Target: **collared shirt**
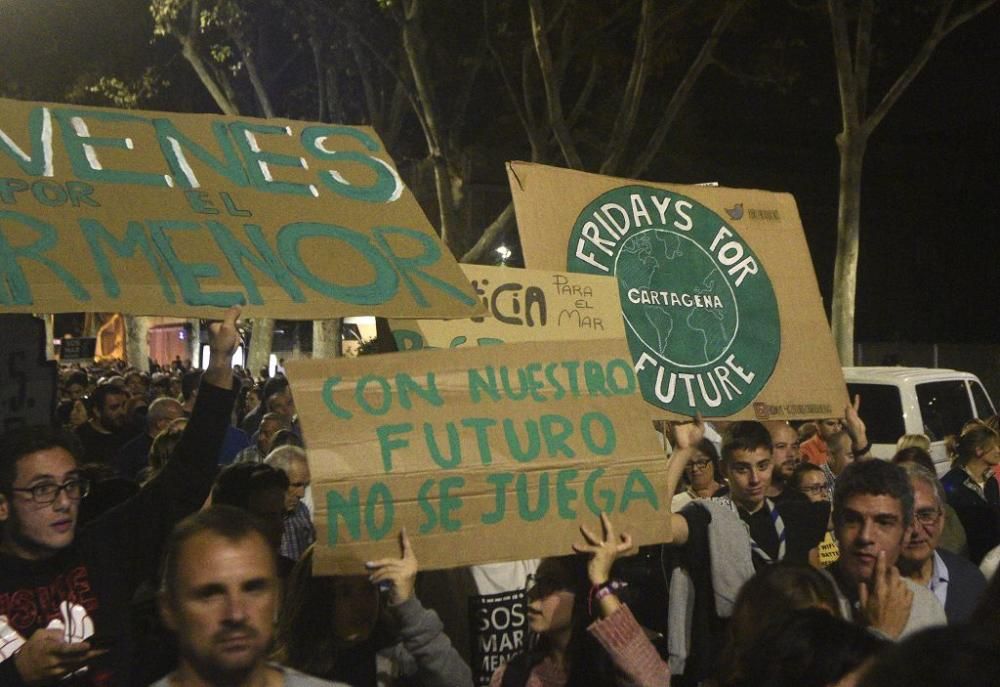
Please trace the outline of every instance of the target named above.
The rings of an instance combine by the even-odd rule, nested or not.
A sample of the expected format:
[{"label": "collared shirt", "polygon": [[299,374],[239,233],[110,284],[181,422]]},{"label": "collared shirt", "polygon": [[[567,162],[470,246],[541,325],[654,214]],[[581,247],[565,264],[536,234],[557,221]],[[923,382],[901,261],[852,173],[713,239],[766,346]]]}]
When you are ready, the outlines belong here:
[{"label": "collared shirt", "polygon": [[281,555],[294,560],[299,560],[304,552],[316,539],[316,533],[307,507],[300,501],[294,510],[286,514],[283,521],[283,533],[280,548]]},{"label": "collared shirt", "polygon": [[258,449],[256,444],[251,444],[237,453],[232,463],[259,463],[263,462],[264,457]]},{"label": "collared shirt", "polygon": [[949,572],[946,564],[936,550],[933,555],[933,567],[931,576],[927,586],[935,595],[943,607],[945,606],[948,591],[949,579]]}]

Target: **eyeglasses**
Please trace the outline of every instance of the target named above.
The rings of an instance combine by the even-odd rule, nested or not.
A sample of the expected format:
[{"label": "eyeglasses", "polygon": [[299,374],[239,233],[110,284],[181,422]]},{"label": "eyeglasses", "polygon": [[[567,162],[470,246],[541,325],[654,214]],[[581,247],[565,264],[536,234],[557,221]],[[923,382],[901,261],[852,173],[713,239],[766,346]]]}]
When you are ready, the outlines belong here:
[{"label": "eyeglasses", "polygon": [[540,599],[548,596],[556,592],[561,591],[566,589],[565,585],[556,579],[533,574],[529,574],[526,579],[525,589],[528,600]]},{"label": "eyeglasses", "polygon": [[806,494],[816,495],[825,493],[829,493],[830,490],[828,485],[824,484],[819,485],[805,486],[800,487],[800,491]]},{"label": "eyeglasses", "polygon": [[693,470],[698,469],[703,470],[708,468],[711,464],[711,460],[706,459],[704,460],[700,460],[690,461],[686,466]]},{"label": "eyeglasses", "polygon": [[86,479],[72,478],[61,484],[57,484],[53,482],[48,482],[37,484],[29,488],[10,488],[14,492],[27,493],[32,501],[41,504],[48,504],[57,500],[60,492],[65,491],[68,498],[72,500],[77,501],[88,495],[90,490],[90,481]]},{"label": "eyeglasses", "polygon": [[920,509],[914,513],[914,517],[920,524],[929,525],[933,525],[938,521],[942,514],[941,509],[936,508]]}]

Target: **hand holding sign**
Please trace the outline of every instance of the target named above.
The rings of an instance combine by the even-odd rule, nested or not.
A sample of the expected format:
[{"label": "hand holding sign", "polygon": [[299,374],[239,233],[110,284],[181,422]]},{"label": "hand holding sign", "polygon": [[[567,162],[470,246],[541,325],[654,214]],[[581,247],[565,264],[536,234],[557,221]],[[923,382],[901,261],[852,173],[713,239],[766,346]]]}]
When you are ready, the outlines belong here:
[{"label": "hand holding sign", "polygon": [[401,558],[385,558],[365,563],[367,568],[371,571],[370,581],[376,584],[386,582],[391,583],[390,593],[390,604],[398,605],[413,597],[416,576],[418,569],[418,562],[413,550],[405,528],[402,528],[399,537],[401,553]]}]

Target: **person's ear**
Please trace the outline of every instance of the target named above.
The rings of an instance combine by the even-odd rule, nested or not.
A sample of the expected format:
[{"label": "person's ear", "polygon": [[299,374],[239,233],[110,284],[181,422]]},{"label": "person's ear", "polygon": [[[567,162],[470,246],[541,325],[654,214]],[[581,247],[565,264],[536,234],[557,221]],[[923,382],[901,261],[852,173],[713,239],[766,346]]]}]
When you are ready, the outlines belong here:
[{"label": "person's ear", "polygon": [[10,504],[9,500],[6,495],[0,493],[0,522],[5,522],[9,518],[10,514]]}]

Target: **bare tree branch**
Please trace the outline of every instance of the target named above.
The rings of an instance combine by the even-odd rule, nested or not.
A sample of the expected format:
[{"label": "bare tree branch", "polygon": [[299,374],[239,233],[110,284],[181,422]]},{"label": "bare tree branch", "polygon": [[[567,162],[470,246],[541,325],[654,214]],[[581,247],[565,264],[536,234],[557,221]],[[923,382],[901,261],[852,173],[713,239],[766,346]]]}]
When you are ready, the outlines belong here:
[{"label": "bare tree branch", "polygon": [[705,67],[712,62],[712,54],[722,36],[745,4],[745,0],[729,0],[724,6],[697,56],[693,60],[681,82],[675,90],[649,140],[629,171],[628,177],[637,178],[643,174],[657,155],[674,120],[689,97]]},{"label": "bare tree branch", "polygon": [[855,87],[858,91],[857,104],[859,116],[864,117],[867,113],[867,96],[872,56],[872,45],[871,38],[873,23],[875,4],[874,0],[863,0],[859,13],[856,37],[854,59],[854,79]]},{"label": "bare tree branch", "polygon": [[983,0],[965,11],[955,16],[951,21],[947,21],[947,14],[954,0],[949,0],[943,7],[933,32],[925,41],[912,61],[890,88],[865,123],[865,128],[868,133],[874,130],[928,62],[937,45],[954,30],[963,24],[994,5],[998,0]]},{"label": "bare tree branch", "polygon": [[465,263],[476,263],[490,250],[500,235],[512,225],[514,218],[513,202],[511,201],[497,217],[485,230],[475,245],[462,255],[459,261]]},{"label": "bare tree branch", "polygon": [[828,0],[828,9],[830,17],[833,39],[834,56],[838,81],[838,87],[842,113],[842,126],[844,131],[854,130],[859,126],[861,115],[857,108],[856,89],[849,31],[844,0]]},{"label": "bare tree branch", "polygon": [[572,169],[582,169],[583,164],[571,136],[563,114],[560,96],[560,84],[557,80],[547,36],[544,28],[546,24],[540,0],[529,0],[533,39],[543,82],[550,124],[566,163]]}]

